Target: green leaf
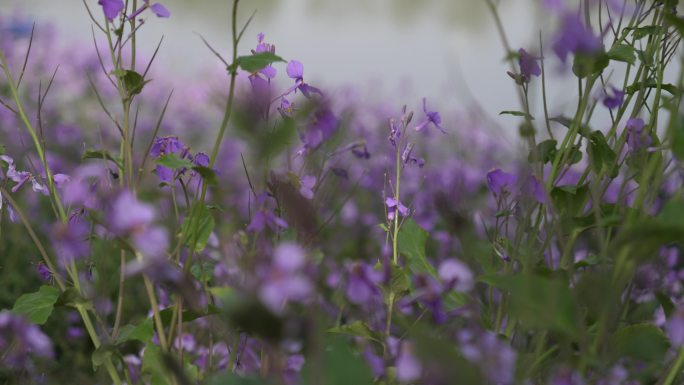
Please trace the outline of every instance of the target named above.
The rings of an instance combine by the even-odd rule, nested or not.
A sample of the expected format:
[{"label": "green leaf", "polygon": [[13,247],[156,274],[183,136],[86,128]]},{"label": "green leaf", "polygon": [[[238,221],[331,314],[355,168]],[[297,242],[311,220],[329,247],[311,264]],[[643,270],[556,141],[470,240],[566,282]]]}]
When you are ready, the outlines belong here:
[{"label": "green leaf", "polygon": [[[649,88],[652,89],[657,89],[658,85],[657,81],[653,79],[649,79],[644,82],[638,81],[624,89],[627,94],[632,94],[641,90]],[[660,88],[675,96],[679,94],[679,90],[677,86],[669,83],[662,83]]]},{"label": "green leaf", "polygon": [[192,168],[196,165],[191,161],[187,159],[181,158],[175,153],[171,153],[169,154],[165,154],[161,156],[156,160],[157,164],[158,164],[171,169]]},{"label": "green leaf", "polygon": [[585,184],[579,187],[575,186],[558,186],[553,188],[550,193],[554,205],[561,214],[572,216],[572,217],[581,216],[585,200],[589,191],[588,186]]},{"label": "green leaf", "polygon": [[115,342],[116,345],[132,340],[137,340],[145,343],[151,340],[154,334],[153,323],[152,318],[148,318],[143,321],[137,325],[126,325],[121,328]]},{"label": "green leaf", "polygon": [[607,54],[610,59],[612,60],[625,62],[631,64],[635,64],[636,58],[635,50],[632,46],[624,44],[620,44],[613,46]]},{"label": "green leaf", "polygon": [[530,274],[519,274],[510,276],[494,275],[485,275],[480,277],[480,281],[497,288],[505,290],[510,292],[511,306],[511,313],[518,318],[522,324],[530,328],[548,329],[563,333],[573,337],[577,336],[579,328],[576,301],[566,282]]},{"label": "green leaf", "polygon": [[115,349],[113,345],[103,344],[94,351],[91,356],[91,362],[94,371],[98,367],[102,365],[109,359],[110,359]]},{"label": "green leaf", "polygon": [[615,153],[608,144],[604,135],[601,131],[594,131],[589,137],[589,142],[587,146],[587,154],[589,155],[592,166],[596,174],[599,174],[602,170],[607,172],[613,169],[614,164],[617,157]]},{"label": "green leaf", "polygon": [[143,76],[136,72],[131,70],[121,70],[116,70],[111,72],[119,78],[122,82],[127,95],[129,98],[135,95],[140,94],[145,84],[149,82],[149,80],[144,80]]},{"label": "green leaf", "polygon": [[327,332],[365,338],[365,339],[379,343],[382,346],[384,338],[378,333],[369,328],[367,324],[361,321],[357,320],[349,324],[339,326],[328,329]]},{"label": "green leaf", "polygon": [[661,307],[662,307],[665,314],[668,319],[673,313],[675,309],[675,306],[669,296],[659,291],[655,293],[656,298]]},{"label": "green leaf", "polygon": [[617,331],[611,336],[609,346],[615,358],[629,357],[649,362],[657,362],[663,360],[670,344],[667,338],[663,333],[660,328],[652,324],[644,323],[625,327]]},{"label": "green leaf", "polygon": [[51,314],[56,303],[60,295],[60,291],[54,287],[48,286],[41,286],[38,292],[21,295],[16,301],[12,310],[15,313],[25,316],[30,322],[41,325],[45,323]]},{"label": "green leaf", "polygon": [[673,114],[671,110],[671,115],[669,127],[669,133],[671,140],[671,148],[672,152],[676,159],[680,160],[684,160],[684,117],[676,110]]},{"label": "green leaf", "polygon": [[657,34],[663,31],[663,27],[659,26],[651,25],[641,27],[633,28],[625,28],[624,31],[626,32],[632,29],[632,37],[638,40],[650,35]]},{"label": "green leaf", "polygon": [[511,115],[521,117],[525,117],[525,118],[530,120],[534,120],[534,117],[531,115],[524,112],[518,111],[502,111],[498,114],[501,115]]},{"label": "green leaf", "polygon": [[557,141],[552,139],[548,139],[537,144],[535,150],[531,150],[528,156],[528,161],[532,163],[541,161],[543,163],[548,163],[552,161],[556,155],[557,149],[556,150]]},{"label": "green leaf", "polygon": [[426,254],[426,243],[428,239],[428,233],[423,229],[412,219],[408,219],[401,227],[398,234],[398,239],[397,246],[399,252],[407,257],[407,264],[410,270],[415,274],[427,274],[435,276],[437,271],[427,259]]},{"label": "green leaf", "polygon": [[218,181],[216,173],[213,169],[207,167],[201,166],[193,166],[192,169],[197,172],[208,185],[214,186],[218,184]]},{"label": "green leaf", "polygon": [[218,375],[214,377],[208,381],[208,385],[265,385],[269,383],[265,380],[255,376],[249,376],[245,377],[230,373],[223,373],[225,374]]},{"label": "green leaf", "polygon": [[614,247],[617,248],[629,246],[629,255],[638,261],[643,261],[653,256],[661,246],[676,243],[680,244],[684,239],[684,226],[668,223],[652,218],[644,218],[627,228],[622,230],[613,241]]},{"label": "green leaf", "polygon": [[6,152],[6,146],[1,144],[0,145],[0,155],[4,155]]},{"label": "green leaf", "polygon": [[108,151],[104,150],[86,150],[84,154],[82,155],[81,160],[91,159],[102,160],[107,160],[112,162],[119,167],[121,167],[121,161],[119,157],[111,155]]},{"label": "green leaf", "polygon": [[215,220],[209,209],[203,205],[201,209],[194,214],[198,218],[192,217],[187,217],[185,218],[181,227],[181,232],[186,241],[186,245],[192,247],[192,242],[195,242],[194,247],[196,252],[202,252],[205,248],[209,238],[215,226]]},{"label": "green leaf", "polygon": [[[238,67],[247,72],[254,73],[259,71],[270,64],[276,62],[285,62],[285,60],[278,56],[270,52],[262,52],[251,55],[243,56],[238,57],[236,62]],[[230,67],[234,68],[235,64]]]},{"label": "green leaf", "polygon": [[152,344],[146,344],[142,362],[142,372],[143,376],[149,378],[149,385],[170,385],[173,383],[166,370],[164,370],[164,365],[161,348],[156,345]]},{"label": "green leaf", "polygon": [[[319,359],[312,359],[312,357],[308,357],[302,370],[303,384],[308,385],[318,385],[322,379],[325,385],[373,385],[373,376],[371,371],[365,361],[360,355],[357,349],[353,349],[343,338],[330,338],[322,357]],[[324,379],[315,378],[318,373],[312,366],[316,365],[319,360],[322,365],[320,372]]]},{"label": "green leaf", "polygon": [[207,261],[197,261],[192,265],[190,270],[193,276],[199,281],[203,283],[209,282],[213,276],[214,270],[214,263]]},{"label": "green leaf", "polygon": [[604,52],[602,51],[598,53],[590,55],[579,53],[575,55],[572,68],[573,72],[577,77],[582,78],[599,73],[609,65],[609,56]]}]

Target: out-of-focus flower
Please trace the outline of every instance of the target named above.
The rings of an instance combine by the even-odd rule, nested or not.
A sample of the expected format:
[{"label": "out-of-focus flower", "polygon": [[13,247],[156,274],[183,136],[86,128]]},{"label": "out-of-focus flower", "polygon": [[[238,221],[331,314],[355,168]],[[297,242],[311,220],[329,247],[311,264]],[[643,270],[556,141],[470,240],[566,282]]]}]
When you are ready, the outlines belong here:
[{"label": "out-of-focus flower", "polygon": [[431,111],[427,109],[426,98],[423,98],[422,101],[423,105],[423,109],[425,116],[424,120],[419,123],[415,128],[416,131],[421,131],[426,127],[431,124],[438,128],[442,133],[446,134],[446,132],[441,126],[441,117],[439,113],[435,111]]},{"label": "out-of-focus flower", "polygon": [[438,269],[438,273],[439,277],[447,288],[462,292],[466,292],[472,289],[474,283],[473,280],[473,274],[467,265],[455,259],[447,259],[441,263]]},{"label": "out-of-focus flower", "polygon": [[498,197],[506,193],[511,193],[513,189],[517,183],[517,178],[515,175],[505,172],[500,169],[495,169],[487,173],[487,183],[490,190],[494,195]]},{"label": "out-of-focus flower", "polygon": [[270,310],[276,313],[280,313],[285,305],[290,302],[295,302],[304,301],[309,298],[313,291],[313,285],[311,281],[304,271],[306,260],[305,251],[297,244],[288,242],[278,245],[273,254],[273,258],[271,264],[265,271],[259,291],[259,298]]},{"label": "out-of-focus flower", "polygon": [[90,227],[83,217],[81,213],[75,213],[70,216],[69,220],[65,223],[60,222],[54,225],[51,232],[51,238],[53,246],[60,262],[63,267],[68,265],[72,261],[84,258],[90,255],[90,243],[89,241]]},{"label": "out-of-focus flower", "polygon": [[684,308],[678,308],[671,316],[667,321],[665,327],[666,333],[671,342],[674,347],[679,347],[684,345]]},{"label": "out-of-focus flower", "polygon": [[149,205],[138,201],[132,193],[128,191],[124,191],[116,198],[108,214],[108,223],[112,231],[120,236],[126,236],[130,237],[133,244],[136,248],[145,255],[151,257],[157,257],[162,256],[168,245],[168,235],[165,229],[158,227],[154,227],[152,223],[155,217],[155,212],[153,207]]},{"label": "out-of-focus flower", "polygon": [[101,5],[106,18],[111,22],[124,10],[124,0],[98,0],[98,4]]},{"label": "out-of-focus flower", "polygon": [[524,49],[520,48],[518,52],[519,54],[519,63],[521,74],[526,82],[530,82],[531,76],[535,76],[539,77],[541,74],[541,69],[538,63],[538,58],[530,54]]},{"label": "out-of-focus flower", "polygon": [[328,140],[339,127],[339,120],[331,110],[324,108],[323,110],[317,111],[312,122],[308,125],[300,135],[300,139],[304,146],[304,150],[302,153],[313,150],[321,146],[321,144]]},{"label": "out-of-focus flower", "polygon": [[286,221],[275,214],[270,204],[271,199],[269,197],[266,193],[262,193],[257,196],[256,206],[260,208],[253,214],[252,219],[246,230],[249,232],[260,232],[264,230],[266,226],[270,227],[272,230],[277,231],[288,228],[288,225]]},{"label": "out-of-focus flower", "polygon": [[30,323],[23,317],[12,313],[8,311],[0,311],[0,353],[0,367],[4,366],[15,369],[25,368],[31,355],[49,358],[53,356],[53,349],[51,340],[36,326]]},{"label": "out-of-focus flower", "polygon": [[303,176],[300,180],[300,186],[299,191],[301,195],[307,199],[313,199],[314,195],[314,191],[313,190],[315,186],[316,182],[316,176]]},{"label": "out-of-focus flower", "polygon": [[630,118],[627,122],[626,127],[627,131],[627,143],[629,147],[632,152],[638,151],[640,149],[650,146],[652,143],[652,138],[644,133],[645,122],[640,118]]},{"label": "out-of-focus flower", "polygon": [[400,216],[405,216],[409,215],[409,209],[399,201],[396,199],[391,197],[387,197],[385,202],[387,209],[387,217],[390,221],[394,220],[398,210]]},{"label": "out-of-focus flower", "polygon": [[576,14],[572,12],[568,12],[563,16],[560,28],[553,44],[553,50],[564,63],[569,53],[579,53],[589,55],[596,53],[601,49],[602,43],[599,37],[595,36],[591,29],[584,24]]},{"label": "out-of-focus flower", "polygon": [[610,86],[605,92],[605,96],[603,100],[603,103],[607,108],[612,110],[621,106],[624,100],[625,92],[614,87]]},{"label": "out-of-focus flower", "polygon": [[458,335],[461,352],[466,359],[479,366],[481,373],[491,381],[497,384],[512,384],[515,377],[516,353],[506,341],[502,341],[493,333],[489,331],[485,331],[476,333],[468,330],[462,330]]},{"label": "out-of-focus flower", "polygon": [[412,346],[407,342],[403,342],[398,356],[395,363],[397,380],[403,383],[409,383],[417,380],[421,377],[422,367],[420,363],[413,353]]},{"label": "out-of-focus flower", "polygon": [[372,267],[364,263],[358,263],[352,264],[349,270],[348,278],[346,288],[346,295],[350,302],[358,305],[367,304],[377,296],[380,292],[378,285],[382,280],[382,273],[374,270]]}]

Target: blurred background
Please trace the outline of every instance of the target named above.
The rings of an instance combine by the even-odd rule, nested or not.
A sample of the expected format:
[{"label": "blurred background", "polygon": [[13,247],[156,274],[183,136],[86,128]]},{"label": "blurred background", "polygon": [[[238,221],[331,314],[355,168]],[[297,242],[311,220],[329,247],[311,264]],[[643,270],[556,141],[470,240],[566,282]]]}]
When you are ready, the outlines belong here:
[{"label": "blurred background", "polygon": [[[242,55],[255,45],[257,32],[265,32],[267,41],[276,45],[278,53],[287,59],[298,59],[304,63],[307,82],[328,90],[338,90],[349,86],[396,104],[416,104],[424,95],[443,108],[454,103],[470,105],[479,104],[492,117],[502,110],[519,109],[514,84],[506,74],[507,66],[503,59],[505,54],[491,15],[483,0],[247,0],[241,3],[241,19],[243,23],[253,11],[257,12],[241,47]],[[164,20],[148,16],[139,41],[142,51],[151,54],[161,35],[165,38],[155,67],[175,74],[175,88],[182,90],[184,81],[201,79],[202,74],[219,67],[218,61],[196,35],[201,34],[226,57],[230,57],[230,1],[214,0],[162,0],[172,13],[172,18]],[[65,45],[81,42],[86,47],[92,47],[91,23],[82,1],[3,0],[2,11],[17,13],[41,23],[49,22],[56,26],[60,44]],[[507,0],[502,2],[500,11],[512,48],[525,47],[531,51],[538,51],[538,34],[541,29],[548,36],[552,31],[550,24],[539,24],[550,19],[530,0]],[[559,105],[569,96],[561,87],[549,95]],[[86,0],[97,17],[101,13],[96,0]]]}]

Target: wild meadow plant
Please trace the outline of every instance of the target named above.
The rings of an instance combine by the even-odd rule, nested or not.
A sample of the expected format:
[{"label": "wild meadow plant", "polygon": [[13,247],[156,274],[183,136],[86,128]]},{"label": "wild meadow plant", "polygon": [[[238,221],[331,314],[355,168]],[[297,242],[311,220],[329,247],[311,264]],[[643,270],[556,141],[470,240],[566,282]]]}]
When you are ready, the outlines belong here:
[{"label": "wild meadow plant", "polygon": [[[0,383],[197,384],[684,384],[684,261],[681,250],[684,233],[683,159],[684,123],[681,106],[684,69],[678,48],[684,28],[675,0],[542,0],[543,11],[557,21],[555,32],[532,45],[510,42],[497,0],[485,0],[503,44],[511,82],[519,97],[504,114],[507,124],[518,119],[519,145],[506,142],[479,110],[464,109],[459,113],[436,112],[437,99],[418,97],[402,108],[333,93],[307,81],[303,62],[284,59],[270,36],[248,32],[253,15],[243,21],[236,0],[232,2],[230,46],[218,48],[201,38],[223,67],[205,82],[172,92],[155,58],[157,52],[138,52],[137,40],[149,19],[173,16],[165,5],[144,0],[84,0],[93,25],[91,50],[78,46],[59,51],[52,29],[15,17],[0,16],[0,142],[0,253]],[[547,88],[549,70],[574,78],[577,87],[563,91],[573,105],[556,113]]]}]

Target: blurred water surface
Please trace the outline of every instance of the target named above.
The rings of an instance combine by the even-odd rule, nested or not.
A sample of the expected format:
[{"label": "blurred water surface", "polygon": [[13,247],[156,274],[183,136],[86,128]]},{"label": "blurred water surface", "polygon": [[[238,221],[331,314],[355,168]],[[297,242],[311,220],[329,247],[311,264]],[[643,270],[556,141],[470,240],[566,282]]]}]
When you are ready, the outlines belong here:
[{"label": "blurred water surface", "polygon": [[[482,0],[249,0],[241,2],[241,21],[245,20],[255,9],[257,13],[241,48],[244,54],[253,46],[258,32],[265,32],[268,41],[276,44],[278,53],[289,59],[296,58],[304,63],[307,81],[325,88],[338,89],[343,86],[358,86],[364,93],[370,90],[394,103],[414,103],[424,96],[434,99],[440,105],[476,102],[492,115],[502,110],[519,108],[513,83],[506,74],[507,67],[503,61],[504,52],[492,18]],[[156,64],[175,75],[176,86],[183,88],[183,83],[200,78],[208,69],[216,67],[217,60],[196,35],[201,34],[217,49],[229,56],[230,1],[212,0],[163,0],[173,14],[169,20],[148,17],[139,41],[141,49],[151,53],[162,34],[165,39]],[[49,22],[57,25],[63,45],[79,41],[91,50],[91,22],[81,1],[3,0],[2,10],[6,12],[19,11],[40,23]],[[501,13],[512,47],[538,48],[538,31],[550,29],[545,16],[535,7],[532,0],[507,0],[502,2]],[[100,11],[96,0],[86,0],[98,17]]]}]

